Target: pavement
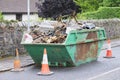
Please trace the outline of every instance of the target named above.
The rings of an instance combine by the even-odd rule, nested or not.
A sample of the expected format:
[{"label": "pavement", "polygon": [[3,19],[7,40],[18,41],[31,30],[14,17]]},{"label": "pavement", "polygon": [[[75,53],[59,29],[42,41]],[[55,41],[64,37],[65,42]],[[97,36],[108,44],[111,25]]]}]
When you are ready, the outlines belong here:
[{"label": "pavement", "polygon": [[[15,57],[8,57],[6,58],[0,59],[0,72],[8,71],[14,68],[14,63],[13,63],[15,59]],[[20,55],[19,57],[21,64],[22,69],[24,67],[26,67],[34,64],[34,62],[31,57],[27,54],[23,55]]]},{"label": "pavement", "polygon": [[[8,58],[4,58],[0,59],[0,72],[3,72],[8,71],[14,68],[13,66],[15,65],[13,63],[15,59],[14,57],[6,57]],[[21,67],[23,68],[29,66],[34,65],[34,62],[31,57],[27,54],[23,55],[21,55],[19,56],[21,63]],[[120,46],[120,39],[113,39],[115,40],[111,40],[111,48],[115,47]],[[104,46],[103,44],[102,50],[107,49],[108,46],[105,40]]]}]

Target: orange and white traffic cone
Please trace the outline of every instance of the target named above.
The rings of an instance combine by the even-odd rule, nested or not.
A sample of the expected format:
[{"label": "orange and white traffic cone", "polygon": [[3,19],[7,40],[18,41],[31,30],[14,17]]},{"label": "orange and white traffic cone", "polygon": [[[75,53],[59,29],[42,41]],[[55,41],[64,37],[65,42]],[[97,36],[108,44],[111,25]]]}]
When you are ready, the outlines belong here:
[{"label": "orange and white traffic cone", "polygon": [[107,40],[108,48],[106,52],[106,56],[103,58],[116,58],[112,56],[111,43],[110,39]]},{"label": "orange and white traffic cone", "polygon": [[44,50],[43,58],[42,62],[41,71],[36,74],[43,75],[49,75],[54,73],[50,71],[48,63],[47,52],[45,47]]},{"label": "orange and white traffic cone", "polygon": [[21,68],[21,63],[19,57],[18,49],[16,47],[16,57],[14,61],[14,68],[10,71],[15,72],[23,71],[25,69]]}]

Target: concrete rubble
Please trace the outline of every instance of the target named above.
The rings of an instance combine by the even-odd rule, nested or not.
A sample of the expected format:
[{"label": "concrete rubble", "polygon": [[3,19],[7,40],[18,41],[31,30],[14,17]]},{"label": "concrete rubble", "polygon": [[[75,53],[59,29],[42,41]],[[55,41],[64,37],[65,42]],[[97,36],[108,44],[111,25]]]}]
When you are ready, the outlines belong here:
[{"label": "concrete rubble", "polygon": [[32,26],[31,28],[31,32],[28,34],[31,35],[33,39],[32,43],[62,43],[64,42],[66,38],[68,33],[72,30],[76,30],[89,29],[95,28],[95,25],[91,23],[92,24],[88,23],[90,24],[85,23],[83,24],[79,24],[76,22],[74,21],[76,20],[72,20],[68,22],[67,21],[65,22],[51,21],[45,21],[40,24],[41,25],[36,26]]}]

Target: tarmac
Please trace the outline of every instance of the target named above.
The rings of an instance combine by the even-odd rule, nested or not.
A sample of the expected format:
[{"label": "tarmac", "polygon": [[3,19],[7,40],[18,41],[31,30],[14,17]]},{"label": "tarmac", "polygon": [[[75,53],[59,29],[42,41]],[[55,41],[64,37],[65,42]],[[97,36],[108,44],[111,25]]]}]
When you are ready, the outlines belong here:
[{"label": "tarmac", "polygon": [[[13,65],[15,64],[13,64],[15,57],[8,57],[0,59],[0,72],[11,71],[9,70],[13,69]],[[20,55],[19,58],[20,56],[21,66],[22,68],[33,65],[35,64],[31,57],[30,58],[29,54],[24,54],[26,55]],[[113,39],[115,40],[111,40],[111,48],[120,46],[120,39]],[[108,48],[108,46],[105,40],[104,46],[103,44],[102,50],[104,50]]]}]

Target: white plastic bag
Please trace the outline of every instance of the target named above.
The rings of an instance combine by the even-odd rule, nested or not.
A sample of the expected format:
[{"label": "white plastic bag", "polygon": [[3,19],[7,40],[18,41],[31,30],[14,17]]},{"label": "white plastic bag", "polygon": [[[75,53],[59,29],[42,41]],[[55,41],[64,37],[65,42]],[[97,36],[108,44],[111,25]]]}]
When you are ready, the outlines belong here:
[{"label": "white plastic bag", "polygon": [[33,39],[32,36],[27,33],[25,33],[24,36],[24,43],[32,43]]}]

